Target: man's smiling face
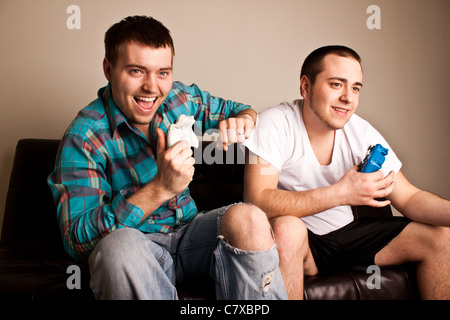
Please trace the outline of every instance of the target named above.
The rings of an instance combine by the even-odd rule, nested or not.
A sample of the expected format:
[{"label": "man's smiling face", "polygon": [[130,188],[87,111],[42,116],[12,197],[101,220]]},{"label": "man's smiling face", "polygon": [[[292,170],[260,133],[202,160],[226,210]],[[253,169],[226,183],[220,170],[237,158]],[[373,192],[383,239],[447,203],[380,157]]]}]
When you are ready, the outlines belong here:
[{"label": "man's smiling face", "polygon": [[355,59],[347,57],[343,57],[333,54],[328,54],[322,62],[322,71],[318,74],[305,99],[309,109],[313,114],[317,124],[329,130],[334,130],[341,129],[357,109],[359,101],[359,93],[362,86],[362,71],[360,63]]},{"label": "man's smiling face", "polygon": [[105,57],[104,64],[104,68],[105,76],[111,84],[112,93],[114,101],[121,110],[131,125],[137,128],[147,135],[149,124],[159,107],[167,97],[172,87],[172,52],[169,47],[155,48],[139,44],[135,42],[129,42],[122,45],[118,51],[118,57],[113,65]]}]

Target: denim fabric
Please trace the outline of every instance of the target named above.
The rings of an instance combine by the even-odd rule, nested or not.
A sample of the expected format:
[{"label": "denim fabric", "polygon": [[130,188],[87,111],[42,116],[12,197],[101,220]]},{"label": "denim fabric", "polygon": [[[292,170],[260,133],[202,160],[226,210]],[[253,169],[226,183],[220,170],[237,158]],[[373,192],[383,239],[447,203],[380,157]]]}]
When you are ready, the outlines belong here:
[{"label": "denim fabric", "polygon": [[173,260],[168,250],[149,239],[148,235],[136,229],[129,228],[115,230],[99,242],[89,257],[89,264],[91,276],[91,288],[96,298],[112,300],[159,299],[170,300],[178,298],[175,286],[175,275],[173,265]]},{"label": "denim fabric", "polygon": [[229,206],[198,214],[190,224],[179,227],[169,234],[155,233],[146,234],[136,229],[128,228],[115,230],[99,242],[89,258],[91,277],[91,287],[96,299],[160,299],[169,300],[178,299],[175,285],[184,281],[212,276],[216,282],[216,298],[221,299],[288,299],[278,266],[278,255],[275,246],[268,251],[248,252],[233,248],[219,236],[221,218]]},{"label": "denim fabric", "polygon": [[239,300],[243,299],[260,300],[288,299],[281,273],[278,266],[278,255],[275,244],[270,250],[262,251],[243,251],[228,244],[225,240],[221,239],[214,253],[216,260],[216,295],[217,299],[226,300]]}]

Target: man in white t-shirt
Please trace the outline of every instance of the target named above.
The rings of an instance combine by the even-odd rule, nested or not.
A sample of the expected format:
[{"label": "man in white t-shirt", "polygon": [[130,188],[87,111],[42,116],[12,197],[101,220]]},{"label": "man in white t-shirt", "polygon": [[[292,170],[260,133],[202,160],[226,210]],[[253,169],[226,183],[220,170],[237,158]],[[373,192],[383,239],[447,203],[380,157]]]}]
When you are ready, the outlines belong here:
[{"label": "man in white t-shirt", "polygon": [[[407,262],[417,262],[417,274],[420,293],[423,299],[450,299],[450,202],[414,186],[407,180],[400,170],[402,164],[381,134],[366,121],[354,114],[358,105],[363,76],[360,57],[352,49],[341,46],[328,46],[317,49],[307,57],[302,67],[300,89],[303,99],[269,108],[258,114],[257,124],[250,138],[244,144],[249,150],[245,174],[245,201],[254,203],[266,212],[271,222],[278,244],[280,265],[289,298],[302,298],[303,274],[312,275],[334,271],[348,267],[375,264],[380,266],[401,264]],[[368,147],[379,143],[389,150],[381,170],[370,173],[359,173],[359,165],[366,155]],[[405,216],[382,219],[353,219],[352,206],[384,207],[391,204]]]}]

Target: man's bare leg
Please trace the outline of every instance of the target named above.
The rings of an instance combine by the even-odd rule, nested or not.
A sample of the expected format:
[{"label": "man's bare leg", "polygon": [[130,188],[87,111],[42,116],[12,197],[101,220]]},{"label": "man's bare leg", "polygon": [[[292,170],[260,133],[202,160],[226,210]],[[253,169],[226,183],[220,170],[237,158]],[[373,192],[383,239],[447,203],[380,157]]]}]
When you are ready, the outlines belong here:
[{"label": "man's bare leg", "polygon": [[411,222],[405,229],[375,256],[375,263],[380,266],[396,265],[408,262],[417,262],[417,277],[420,294],[423,299],[450,299],[450,228],[442,227],[437,227],[415,222]]},{"label": "man's bare leg", "polygon": [[[279,265],[283,278],[288,296],[290,300],[299,300],[303,299],[303,288],[305,269],[304,261],[308,260],[308,269],[314,269],[315,267],[309,247],[308,242],[308,235],[306,227],[303,222],[299,218],[292,216],[283,216],[270,220],[274,232],[275,240],[278,246],[278,252],[280,261]],[[318,273],[313,271],[308,271],[308,273]],[[311,265],[312,258],[312,267]]]}]

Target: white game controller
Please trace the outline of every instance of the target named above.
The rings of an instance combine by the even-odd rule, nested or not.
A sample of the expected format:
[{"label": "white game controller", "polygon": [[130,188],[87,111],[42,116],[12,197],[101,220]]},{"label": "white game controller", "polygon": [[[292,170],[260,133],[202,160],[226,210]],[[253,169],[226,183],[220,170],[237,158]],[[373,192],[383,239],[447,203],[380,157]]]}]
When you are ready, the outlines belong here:
[{"label": "white game controller", "polygon": [[196,122],[195,121],[193,116],[187,116],[183,114],[178,117],[175,123],[170,125],[167,132],[167,148],[170,148],[178,142],[184,140],[188,142],[191,147],[199,148],[199,141],[192,129],[192,125]]}]

